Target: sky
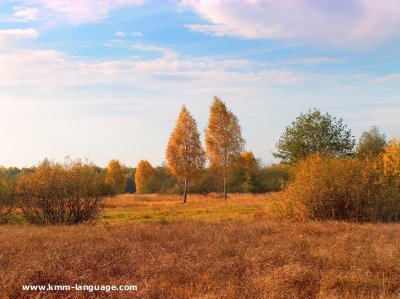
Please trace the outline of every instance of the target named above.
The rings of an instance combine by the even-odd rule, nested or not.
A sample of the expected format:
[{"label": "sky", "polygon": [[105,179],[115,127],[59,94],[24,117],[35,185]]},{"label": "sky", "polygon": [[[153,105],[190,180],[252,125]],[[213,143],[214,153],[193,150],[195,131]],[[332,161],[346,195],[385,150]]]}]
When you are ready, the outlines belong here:
[{"label": "sky", "polygon": [[300,113],[316,108],[342,119],[356,138],[372,126],[378,126],[389,138],[400,135],[400,2],[396,0],[186,0],[179,1],[143,0],[22,0],[0,1],[0,165],[21,167],[35,165],[46,157],[60,161],[65,157],[86,158],[101,166],[106,166],[109,160],[116,159],[133,168],[142,159],[148,159],[154,166],[162,163],[168,139],[177,119],[181,107],[184,103],[196,120],[203,139],[210,105],[215,95],[219,96],[239,119],[247,148],[266,163],[276,162],[271,153],[284,130]]}]

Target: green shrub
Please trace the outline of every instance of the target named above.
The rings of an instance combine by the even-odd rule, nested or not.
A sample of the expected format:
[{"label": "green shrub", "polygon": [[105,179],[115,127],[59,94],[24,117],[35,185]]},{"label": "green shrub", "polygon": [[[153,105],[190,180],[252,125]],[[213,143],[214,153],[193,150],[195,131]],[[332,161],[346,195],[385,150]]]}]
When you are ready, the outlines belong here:
[{"label": "green shrub", "polygon": [[274,192],[281,191],[290,178],[290,172],[291,168],[289,164],[279,163],[281,164],[275,164],[267,166],[262,170],[262,190],[265,192]]}]

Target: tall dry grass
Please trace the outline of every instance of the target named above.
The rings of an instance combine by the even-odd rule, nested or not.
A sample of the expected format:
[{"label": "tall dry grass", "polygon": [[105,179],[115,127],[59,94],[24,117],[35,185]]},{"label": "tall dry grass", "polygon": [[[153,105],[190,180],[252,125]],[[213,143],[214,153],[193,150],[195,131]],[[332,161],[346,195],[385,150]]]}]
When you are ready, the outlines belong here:
[{"label": "tall dry grass", "polygon": [[[209,223],[188,221],[168,224],[146,224],[113,226],[99,225],[95,226],[81,225],[72,227],[58,226],[39,227],[31,226],[0,226],[0,298],[201,298],[398,298],[400,294],[400,224],[354,224],[339,222],[304,223],[300,224],[258,221]],[[138,284],[139,292],[88,293],[74,292],[24,293],[21,289],[22,284]]]}]

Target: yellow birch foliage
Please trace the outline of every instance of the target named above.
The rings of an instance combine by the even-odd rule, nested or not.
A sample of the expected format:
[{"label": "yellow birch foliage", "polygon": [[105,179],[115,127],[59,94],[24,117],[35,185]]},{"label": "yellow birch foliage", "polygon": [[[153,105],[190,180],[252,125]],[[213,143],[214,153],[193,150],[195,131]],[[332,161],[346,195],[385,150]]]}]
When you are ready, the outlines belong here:
[{"label": "yellow birch foliage", "polygon": [[123,169],[123,167],[118,160],[111,160],[109,163],[107,168],[106,181],[113,189],[116,194],[120,194],[124,192],[126,187],[126,181]]},{"label": "yellow birch foliage", "polygon": [[257,168],[257,161],[254,155],[251,151],[246,151],[242,154],[241,158],[245,171],[251,173],[251,172],[255,172]]},{"label": "yellow birch foliage", "polygon": [[201,145],[200,139],[200,135],[198,131],[196,122],[185,106],[183,105],[175,127],[170,137],[166,151],[166,157],[168,168],[171,174],[178,177],[180,180],[188,182],[198,173],[198,171],[204,167],[205,160],[204,155],[204,151]]},{"label": "yellow birch foliage", "polygon": [[388,146],[386,147],[382,156],[383,158],[384,167],[384,171],[385,177],[389,179],[393,179],[398,182],[400,182],[400,139],[395,138],[390,141]]},{"label": "yellow birch foliage", "polygon": [[226,199],[226,174],[227,168],[234,158],[240,155],[244,147],[244,140],[241,135],[241,129],[237,117],[232,112],[228,110],[224,102],[222,102],[216,95],[210,109],[210,114],[208,124],[206,131],[206,154],[211,163],[212,167],[223,170],[224,192]]},{"label": "yellow birch foliage", "polygon": [[139,193],[145,193],[146,191],[146,187],[150,179],[154,172],[154,169],[150,163],[146,160],[141,160],[137,166],[135,173],[135,178],[136,192]]},{"label": "yellow birch foliage", "polygon": [[208,158],[214,166],[223,166],[228,164],[231,158],[241,154],[244,145],[244,141],[241,135],[241,129],[236,116],[232,112],[228,110],[225,104],[218,97],[214,97],[214,100],[211,106],[208,127],[206,131],[206,154]]}]

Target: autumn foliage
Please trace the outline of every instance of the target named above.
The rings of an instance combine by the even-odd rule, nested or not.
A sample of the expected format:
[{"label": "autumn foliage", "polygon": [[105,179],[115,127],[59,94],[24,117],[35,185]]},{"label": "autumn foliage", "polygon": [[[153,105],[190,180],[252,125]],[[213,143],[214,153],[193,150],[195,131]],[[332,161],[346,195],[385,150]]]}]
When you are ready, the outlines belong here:
[{"label": "autumn foliage", "polygon": [[11,187],[6,179],[2,178],[0,178],[0,224],[6,222],[7,220],[7,216],[10,214],[12,206],[12,191]]},{"label": "autumn foliage", "polygon": [[221,101],[218,97],[214,97],[214,100],[210,108],[210,112],[207,129],[205,134],[206,148],[206,154],[211,164],[211,167],[221,172],[223,180],[223,189],[225,200],[227,197],[227,171],[233,160],[239,156],[243,152],[244,144],[244,140],[241,135],[241,129],[237,117],[232,112],[228,110],[224,102]]},{"label": "autumn foliage", "polygon": [[[39,166],[21,170],[0,168],[0,223],[4,221],[11,208],[10,201],[14,199],[18,212],[22,210],[28,221],[36,223],[66,223],[70,224],[88,221],[96,217],[101,209],[101,197],[110,194],[120,194],[126,192],[127,175],[130,183],[130,192],[145,193],[158,193],[183,194],[185,203],[187,193],[215,194],[214,198],[227,198],[227,193],[261,193],[284,190],[280,195],[281,200],[276,203],[276,214],[292,220],[326,219],[360,221],[400,221],[400,141],[394,138],[388,143],[384,134],[376,126],[363,133],[356,148],[353,136],[342,120],[315,109],[299,116],[285,131],[277,145],[275,156],[281,159],[280,163],[265,166],[250,150],[244,150],[244,141],[238,119],[220,98],[214,96],[205,133],[205,152],[202,147],[196,121],[183,104],[175,126],[170,136],[165,153],[167,163],[154,167],[146,160],[141,160],[135,169],[121,165],[118,160],[111,160],[107,168],[103,169],[81,161],[68,161],[64,164],[45,161]],[[205,168],[206,157],[209,162]]]},{"label": "autumn foliage", "polygon": [[15,198],[18,202],[24,215],[29,222],[40,224],[76,224],[91,221],[95,219],[102,209],[102,201],[104,197],[110,194],[110,190],[104,181],[104,178],[97,172],[95,167],[91,164],[86,163],[79,160],[75,161],[67,160],[62,164],[45,160],[32,174],[19,176],[15,186]]},{"label": "autumn foliage", "polygon": [[136,192],[139,193],[146,193],[150,180],[154,172],[154,169],[150,163],[146,160],[141,160],[138,164],[135,173],[135,178]]},{"label": "autumn foliage", "polygon": [[125,175],[123,169],[123,167],[118,160],[111,160],[108,165],[107,169],[106,178],[106,182],[110,185],[112,189],[115,194],[120,194],[124,192],[125,191],[126,183]]},{"label": "autumn foliage", "polygon": [[400,221],[400,185],[393,185],[384,174],[388,172],[384,163],[386,157],[380,157],[362,160],[349,157],[345,158],[339,158],[317,154],[311,156],[295,165],[293,169],[294,179],[288,185],[282,195],[282,201],[278,203],[276,207],[277,213],[288,219],[301,221],[308,220],[328,219],[360,221]]},{"label": "autumn foliage", "polygon": [[175,176],[177,176],[184,185],[184,203],[186,203],[187,190],[189,181],[194,178],[204,166],[205,160],[204,155],[204,151],[201,145],[200,139],[200,135],[198,131],[196,122],[184,105],[183,105],[175,127],[170,137],[166,152],[166,157],[169,171]]},{"label": "autumn foliage", "polygon": [[389,145],[384,148],[384,153],[382,154],[384,166],[384,170],[385,176],[387,179],[400,186],[400,140],[395,138],[389,142]]}]

